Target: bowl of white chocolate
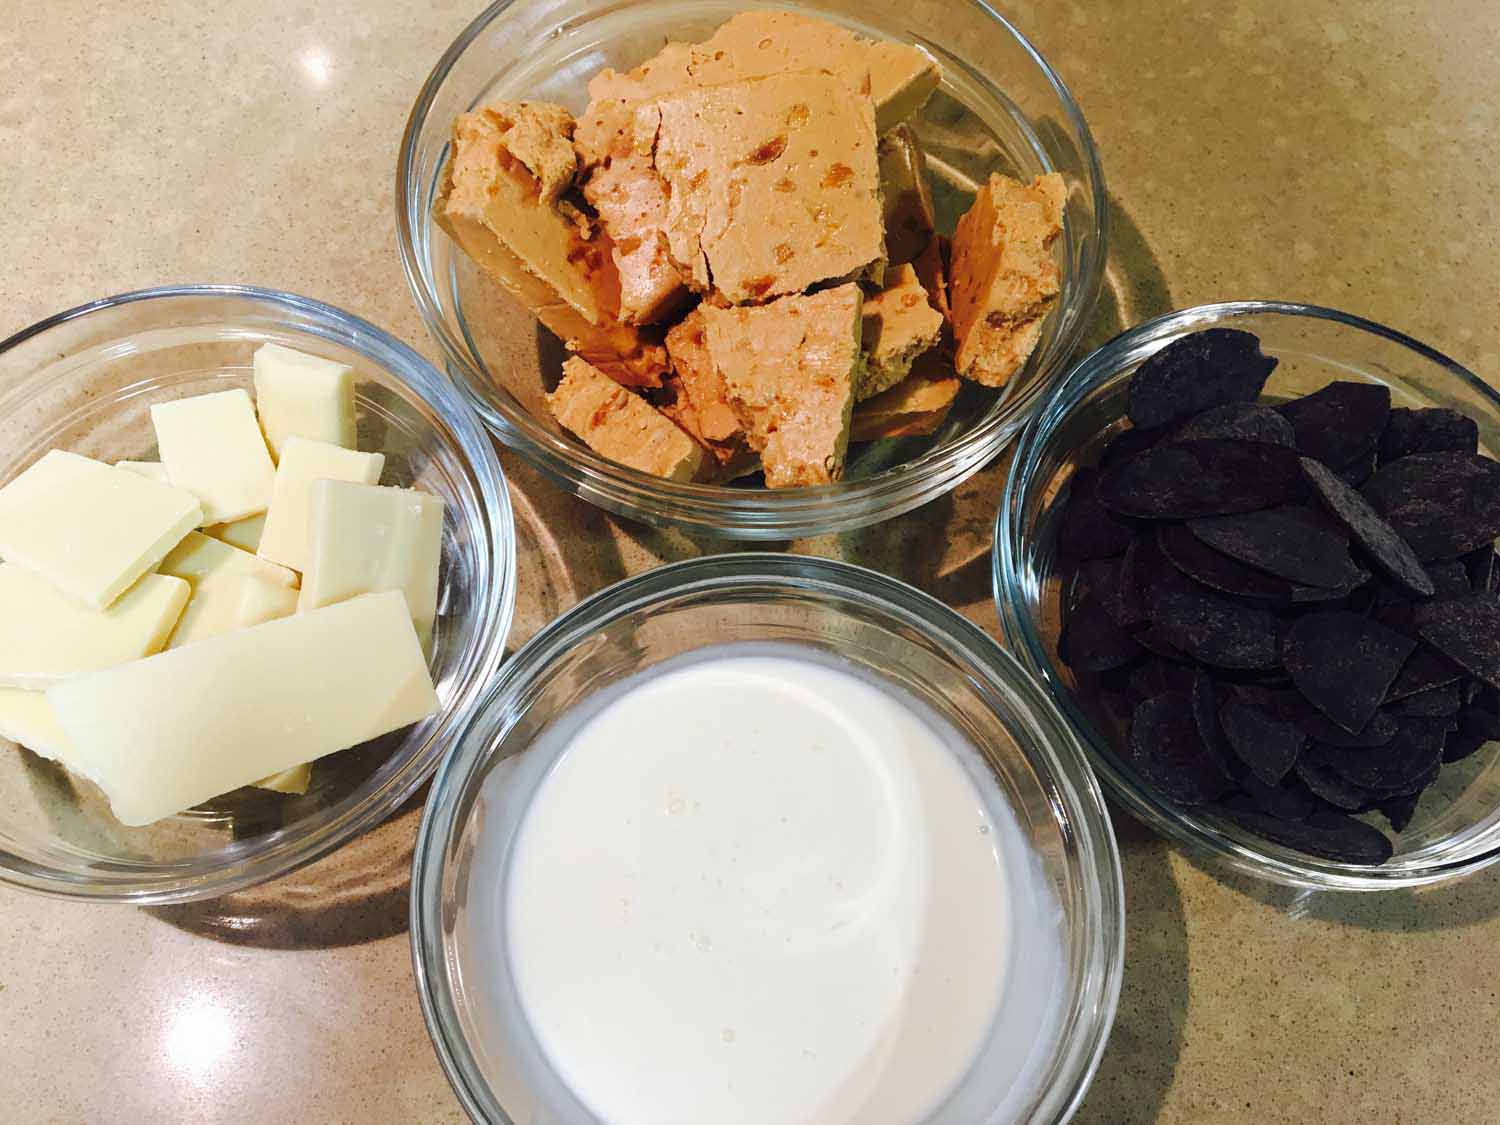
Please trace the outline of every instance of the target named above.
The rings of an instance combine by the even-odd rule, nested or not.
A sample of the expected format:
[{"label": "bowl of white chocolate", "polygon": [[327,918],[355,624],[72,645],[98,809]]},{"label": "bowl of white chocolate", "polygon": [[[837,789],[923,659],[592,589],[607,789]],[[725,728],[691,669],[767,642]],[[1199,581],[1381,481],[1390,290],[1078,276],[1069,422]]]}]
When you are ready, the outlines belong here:
[{"label": "bowl of white chocolate", "polygon": [[198,286],[135,292],[67,311],[0,342],[0,880],[44,893],[146,904],[209,897],[264,881],[317,858],[398,808],[430,775],[502,661],[514,600],[514,532],[504,477],[489,438],[450,383],[411,350],[362,320],[304,297],[242,287]]},{"label": "bowl of white chocolate", "polygon": [[979,0],[929,6],[826,0],[790,8],[729,2],[553,0],[491,6],[449,48],[420,94],[405,134],[398,173],[398,230],[408,283],[449,372],[497,437],[583,499],[633,519],[740,539],[778,539],[861,527],[907,511],[955,487],[1004,448],[1052,386],[1081,334],[1099,291],[1107,234],[1104,180],[1086,122],[1063,82],[1014,25]]}]

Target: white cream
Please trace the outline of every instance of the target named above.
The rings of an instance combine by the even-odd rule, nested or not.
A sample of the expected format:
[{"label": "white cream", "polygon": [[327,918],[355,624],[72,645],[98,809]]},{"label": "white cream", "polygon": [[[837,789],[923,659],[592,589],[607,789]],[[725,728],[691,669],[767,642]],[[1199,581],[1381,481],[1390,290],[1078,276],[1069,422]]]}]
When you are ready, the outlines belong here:
[{"label": "white cream", "polygon": [[[1013,814],[971,746],[916,702],[786,645],[749,651],[733,649],[631,682],[572,728],[537,787],[512,842],[480,844],[480,855],[510,854],[491,918],[502,918],[510,973],[499,983],[470,979],[480,994],[513,991],[532,1034],[564,1087],[607,1125],[778,1122],[902,1125],[927,1119],[974,1120],[964,1094],[938,1109],[971,1068],[1019,1095],[1039,1042],[1049,1039],[1061,962],[1056,913]],[[528,779],[516,774],[495,804],[513,807]]]}]

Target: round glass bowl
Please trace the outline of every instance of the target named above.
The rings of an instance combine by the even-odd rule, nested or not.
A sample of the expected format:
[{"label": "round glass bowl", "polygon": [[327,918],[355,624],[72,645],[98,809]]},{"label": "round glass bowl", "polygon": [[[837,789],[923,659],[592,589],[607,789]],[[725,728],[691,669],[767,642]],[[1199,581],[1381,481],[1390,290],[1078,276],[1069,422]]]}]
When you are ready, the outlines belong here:
[{"label": "round glass bowl", "polygon": [[499,99],[550,100],[581,113],[587,102],[586,81],[604,66],[627,70],[655,54],[666,40],[702,40],[736,12],[768,5],[732,0],[546,0],[493,5],[467,28],[442,57],[417,99],[402,143],[397,184],[398,231],[404,266],[417,305],[452,374],[496,435],[570,491],[605,509],[647,522],[740,539],[775,540],[863,526],[901,514],[953,488],[999,453],[1044,398],[1084,329],[1098,294],[1106,248],[1107,201],[1100,163],[1082,114],[1063,82],[1020,32],[983,0],[955,0],[941,4],[821,0],[797,6],[873,37],[920,43],[941,62],[945,83],[913,121],[926,150],[940,227],[948,232],[992,170],[1029,178],[1051,170],[1063,174],[1070,190],[1064,235],[1056,242],[1062,292],[1032,359],[1001,396],[968,386],[942,429],[931,437],[878,442],[854,448],[843,482],[826,486],[781,491],[668,482],[606,460],[564,434],[553,421],[542,396],[558,379],[563,352],[527,312],[499,291],[432,221],[432,214],[454,117],[482,103]]},{"label": "round glass bowl", "polygon": [[1211,327],[1228,327],[1256,333],[1264,351],[1280,359],[1264,393],[1280,398],[1307,394],[1338,378],[1388,385],[1395,406],[1447,406],[1478,420],[1482,448],[1500,451],[1500,395],[1459,364],[1399,332],[1342,312],[1286,302],[1237,302],[1202,306],[1166,315],[1122,334],[1079,363],[1019,441],[999,514],[994,557],[994,593],[1007,645],[1043,684],[1085,747],[1105,789],[1137,817],[1187,848],[1244,873],[1290,887],[1337,890],[1381,890],[1433,883],[1471,873],[1500,859],[1500,746],[1492,745],[1461,762],[1445,766],[1436,784],[1427,790],[1409,827],[1395,838],[1395,856],[1381,867],[1361,867],[1320,859],[1271,843],[1206,810],[1182,808],[1162,799],[1113,751],[1111,739],[1074,699],[1075,678],[1057,655],[1064,581],[1056,551],[1057,518],[1073,471],[1096,462],[1103,444],[1124,428],[1127,380],[1144,360],[1180,336]]},{"label": "round glass bowl", "polygon": [[144,905],[215,896],[267,880],[315,859],[383,819],[419,788],[450,747],[502,660],[514,602],[514,532],[506,485],[491,439],[451,383],[410,349],[363,320],[306,298],[238,286],[160,288],[104,299],[52,317],[0,343],[0,481],[7,481],[54,447],[105,460],[156,459],[150,405],[191,395],[251,385],[251,355],[262,342],[273,342],[348,363],[356,369],[359,447],[387,455],[383,483],[425,489],[446,501],[439,613],[430,662],[444,709],[415,727],[316,762],[307,794],[292,797],[246,788],[148,827],[126,828],[113,819],[102,792],[56,765],[0,739],[0,880],[57,895]]},{"label": "round glass bowl", "polygon": [[563,1086],[538,1046],[517,1001],[504,947],[506,858],[531,795],[559,754],[582,701],[654,666],[712,646],[772,642],[797,645],[903,689],[949,722],[979,750],[988,769],[1035,856],[1064,949],[1052,1033],[1037,1031],[1025,1089],[983,1090],[985,1066],[977,1064],[932,1122],[1060,1121],[1073,1112],[1093,1073],[1112,1022],[1120,981],[1123,933],[1121,874],[1112,830],[1079,746],[1035,683],[981,631],[941,604],[908,586],[857,567],[797,556],[746,554],[692,560],[629,579],[588,600],[543,630],[508,663],[489,697],[436,778],[415,852],[412,910],[413,957],[427,1023],[446,1072],[467,1110],[477,1121],[574,1123],[595,1121]]}]

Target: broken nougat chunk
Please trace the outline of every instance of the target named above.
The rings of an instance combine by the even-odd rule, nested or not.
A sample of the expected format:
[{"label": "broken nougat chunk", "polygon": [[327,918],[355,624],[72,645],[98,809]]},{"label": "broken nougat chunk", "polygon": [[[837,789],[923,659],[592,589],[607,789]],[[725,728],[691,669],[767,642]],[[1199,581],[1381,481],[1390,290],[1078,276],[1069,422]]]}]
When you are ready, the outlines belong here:
[{"label": "broken nougat chunk", "polygon": [[668,384],[676,393],[675,403],[663,410],[708,449],[718,463],[719,475],[725,479],[743,475],[758,465],[758,459],[750,448],[743,427],[728,400],[724,381],[708,349],[703,311],[697,309],[667,333],[666,344],[675,374]]},{"label": "broken nougat chunk", "polygon": [[1067,191],[1062,177],[1055,173],[1042,176],[1027,185],[996,173],[979,192],[971,209],[960,219],[953,240],[949,291],[957,346],[956,367],[960,375],[990,387],[1002,386],[1022,367],[1039,341],[1042,321],[1060,293],[1060,271],[1049,249],[1061,230]]},{"label": "broken nougat chunk", "polygon": [[575,131],[574,144],[586,175],[582,191],[613,242],[612,255],[620,276],[622,320],[631,323],[653,323],[669,313],[686,298],[687,289],[665,246],[668,196],[665,185],[652,168],[649,136],[639,145],[634,128],[635,109],[644,101],[690,83],[685,63],[688,47],[670,43],[657,59],[622,75],[606,68],[589,81],[590,102]]},{"label": "broken nougat chunk", "polygon": [[749,444],[762,455],[767,487],[780,488],[831,483],[841,478],[847,448],[853,393],[860,363],[861,289],[852,283],[806,296],[792,295],[759,307],[702,307],[708,350],[723,379],[727,396],[748,436]]},{"label": "broken nougat chunk", "polygon": [[638,138],[654,138],[652,160],[670,193],[667,232],[669,250],[683,276],[699,291],[715,290],[733,304],[798,293],[819,282],[883,274],[884,245],[873,112],[870,101],[827,72],[798,72],[670,95],[638,109],[634,126]]},{"label": "broken nougat chunk", "polygon": [[668,418],[644,400],[578,357],[571,358],[563,364],[564,377],[555,391],[548,396],[548,404],[558,422],[602,456],[645,473],[677,481],[692,480],[703,471],[704,451]]},{"label": "broken nougat chunk", "polygon": [[649,152],[639,153],[632,145],[613,155],[593,170],[584,184],[584,196],[597,212],[600,222],[612,240],[611,254],[620,278],[620,320],[641,325],[661,320],[685,300],[689,293],[667,250],[666,227],[669,201],[664,182],[654,173]]},{"label": "broken nougat chunk", "polygon": [[894,386],[907,376],[918,357],[938,344],[944,324],[943,315],[931,306],[928,295],[912,265],[906,264],[887,274],[885,290],[865,301],[863,308],[862,343],[866,367],[856,392],[856,401],[864,401]]},{"label": "broken nougat chunk", "polygon": [[662,345],[619,323],[619,277],[610,258],[608,240],[594,232],[589,221],[558,194],[565,190],[576,161],[569,137],[572,119],[559,107],[527,103],[501,103],[461,115],[454,123],[453,150],[435,208],[435,218],[461,248],[498,284],[535,314],[543,324],[591,362],[628,386],[657,386],[667,365]]},{"label": "broken nougat chunk", "polygon": [[692,50],[688,64],[693,79],[700,85],[715,85],[796,70],[826,70],[835,73],[855,91],[869,94],[874,104],[877,130],[884,132],[903,122],[925,103],[940,82],[940,72],[935,60],[913,45],[865,39],[831,22],[791,12],[765,10],[740,13],[721,26],[711,38]]},{"label": "broken nougat chunk", "polygon": [[852,419],[850,441],[861,442],[897,437],[928,435],[936,431],[947,416],[961,386],[961,381],[933,355],[919,360],[915,370],[901,383],[862,403],[855,409]]},{"label": "broken nougat chunk", "polygon": [[935,213],[922,154],[911,127],[903,125],[879,137],[878,158],[884,213],[885,235],[888,261],[892,264],[912,262],[932,243],[935,235]]},{"label": "broken nougat chunk", "polygon": [[948,289],[948,279],[951,244],[946,237],[937,234],[912,263],[919,280],[927,292],[930,305],[940,313],[948,326],[952,326],[952,314]]}]

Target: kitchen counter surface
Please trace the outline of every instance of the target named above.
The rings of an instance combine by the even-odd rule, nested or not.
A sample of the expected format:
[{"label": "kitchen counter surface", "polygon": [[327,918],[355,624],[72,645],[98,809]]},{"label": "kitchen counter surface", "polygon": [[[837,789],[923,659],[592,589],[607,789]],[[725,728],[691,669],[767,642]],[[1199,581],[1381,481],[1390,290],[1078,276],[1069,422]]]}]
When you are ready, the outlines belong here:
[{"label": "kitchen counter surface", "polygon": [[[1168,308],[1234,297],[1277,297],[1333,305],[1388,323],[1433,344],[1492,380],[1500,376],[1500,103],[1500,6],[1489,0],[1164,4],[1135,0],[1002,4],[1071,83],[1097,136],[1111,192],[1114,247],[1090,344]],[[477,0],[164,0],[116,5],[12,2],[0,23],[5,271],[0,276],[0,336],[99,295],[175,281],[234,281],[305,292],[373,320],[433,356],[398,265],[392,209],[397,143],[420,82],[478,7]],[[263,889],[210,903],[158,910],[90,907],[0,891],[0,1103],[9,1122],[449,1122],[463,1119],[429,1045],[413,986],[406,932],[407,872],[420,809],[416,805],[331,858]],[[1080,1122],[1402,1122],[1494,1119],[1500,1102],[1500,1072],[1485,1050],[1500,1019],[1500,871],[1439,891],[1353,899],[1276,893],[1205,870],[1120,815],[1128,909],[1127,966],[1117,1025]],[[517,642],[592,590],[662,561],[725,548],[616,521],[562,494],[507,457],[522,534]],[[794,549],[872,564],[918,583],[995,632],[987,556],[1002,470],[994,465],[949,497],[880,529],[796,543]]]}]

